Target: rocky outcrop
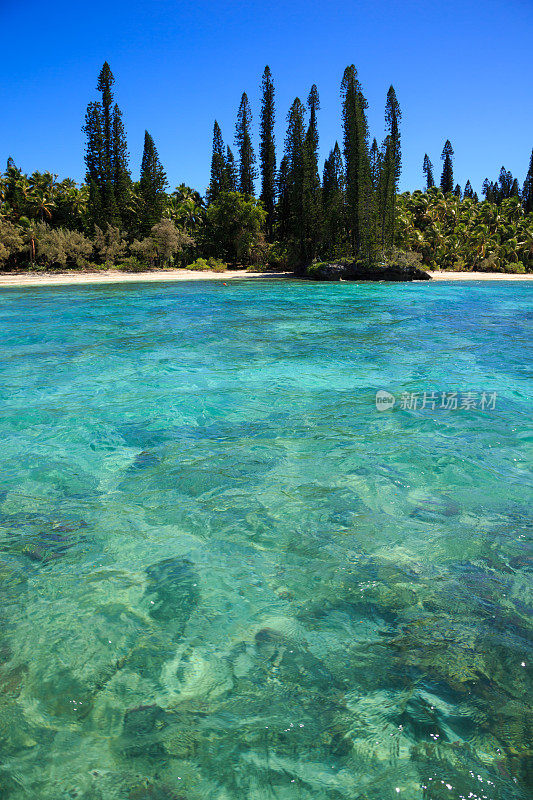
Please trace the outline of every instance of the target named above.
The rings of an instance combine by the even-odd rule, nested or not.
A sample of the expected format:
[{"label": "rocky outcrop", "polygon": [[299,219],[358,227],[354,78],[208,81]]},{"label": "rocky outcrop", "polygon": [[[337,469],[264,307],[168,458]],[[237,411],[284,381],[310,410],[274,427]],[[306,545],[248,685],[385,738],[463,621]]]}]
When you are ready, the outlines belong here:
[{"label": "rocky outcrop", "polygon": [[327,262],[310,265],[305,276],[314,280],[331,281],[398,281],[431,280],[431,276],[426,272],[413,265],[395,264],[386,264],[366,265],[350,261],[344,262]]}]

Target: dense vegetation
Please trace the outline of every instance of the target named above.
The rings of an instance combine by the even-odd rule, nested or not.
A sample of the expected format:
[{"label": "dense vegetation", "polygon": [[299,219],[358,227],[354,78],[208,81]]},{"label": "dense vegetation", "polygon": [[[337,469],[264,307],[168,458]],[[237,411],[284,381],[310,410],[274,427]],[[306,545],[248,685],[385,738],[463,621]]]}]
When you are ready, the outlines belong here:
[{"label": "dense vegetation", "polygon": [[97,80],[98,100],[89,102],[83,129],[86,137],[86,181],[80,187],[69,178],[59,181],[51,172],[24,174],[10,158],[0,180],[0,266],[4,269],[60,269],[116,266],[132,270],[175,265],[203,269],[223,269],[226,263],[305,271],[313,262],[348,258],[367,265],[396,259],[401,250],[431,268],[467,270],[533,271],[533,151],[523,187],[503,166],[497,181],[485,180],[481,203],[468,180],[464,188],[454,183],[452,144],[447,140],[443,148],[440,187],[435,186],[434,167],[426,153],[423,163],[425,190],[397,195],[401,164],[400,107],[392,85],[385,101],[385,135],[381,144],[370,138],[366,114],[367,104],[354,65],[346,67],[341,84],[342,142],[334,144],[319,175],[319,93],[313,84],[305,105],[296,97],[289,110],[282,157],[277,164],[275,136],[275,87],[268,65],[262,77],[258,160],[253,149],[253,116],[246,92],[242,95],[236,120],[235,153],[224,142],[219,124],[214,122],[210,180],[205,197],[182,183],[172,193],[152,136],[146,131],[139,181],[132,180],[122,113],[114,98],[114,76],[106,62]]}]

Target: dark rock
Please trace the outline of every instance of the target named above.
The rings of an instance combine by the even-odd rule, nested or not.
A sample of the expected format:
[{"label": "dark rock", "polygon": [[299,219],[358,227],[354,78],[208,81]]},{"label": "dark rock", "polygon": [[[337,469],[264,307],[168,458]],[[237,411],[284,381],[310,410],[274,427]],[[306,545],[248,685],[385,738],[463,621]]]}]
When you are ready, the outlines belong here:
[{"label": "dark rock", "polygon": [[426,272],[413,265],[393,264],[394,263],[367,265],[348,260],[336,262],[327,262],[311,265],[307,271],[307,277],[315,280],[330,281],[392,281],[401,282],[417,280],[430,280],[431,276]]},{"label": "dark rock", "polygon": [[175,633],[181,634],[191,613],[198,603],[199,595],[197,586],[198,578],[190,561],[182,558],[170,558],[156,563],[147,568],[148,586],[146,591],[150,601],[150,615],[159,622],[171,623]]},{"label": "dark rock", "polygon": [[153,450],[144,450],[135,457],[135,460],[129,469],[132,470],[144,469],[153,467],[160,463],[161,459]]},{"label": "dark rock", "polygon": [[165,751],[160,739],[160,732],[165,726],[165,712],[155,704],[143,705],[126,711],[124,720],[123,737],[124,753],[129,757],[162,758],[165,756]]},{"label": "dark rock", "polygon": [[185,800],[184,795],[175,793],[174,789],[165,784],[144,779],[139,785],[130,789],[128,796],[129,800]]},{"label": "dark rock", "polygon": [[257,652],[267,671],[273,668],[279,675],[284,684],[297,686],[301,689],[327,694],[333,689],[346,689],[344,685],[336,680],[332,674],[322,662],[305,649],[279,632],[268,627],[259,630],[255,636],[255,644]]},{"label": "dark rock", "polygon": [[130,736],[146,735],[154,732],[161,723],[165,716],[163,709],[155,703],[147,705],[141,705],[126,711],[124,721],[124,734]]}]

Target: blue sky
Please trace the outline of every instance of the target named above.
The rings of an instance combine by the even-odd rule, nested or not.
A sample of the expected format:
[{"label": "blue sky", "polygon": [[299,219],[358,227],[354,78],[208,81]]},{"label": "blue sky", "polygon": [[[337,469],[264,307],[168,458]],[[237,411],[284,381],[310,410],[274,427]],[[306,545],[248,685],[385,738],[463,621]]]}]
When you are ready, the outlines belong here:
[{"label": "blue sky", "polygon": [[422,186],[422,160],[426,150],[440,175],[440,153],[447,137],[455,149],[455,177],[463,186],[468,177],[477,191],[486,175],[495,179],[502,164],[523,182],[533,144],[533,77],[531,54],[533,35],[533,0],[447,0],[362,0],[354,2],[207,1],[181,2],[174,0],[93,0],[89,3],[0,0],[0,28],[3,32],[0,90],[0,164],[10,155],[24,171],[47,170],[82,181],[84,175],[82,126],[87,101],[98,98],[95,88],[99,67],[107,58],[116,77],[115,96],[124,113],[134,178],[138,175],[145,127],[153,135],[172,187],[183,181],[203,192],[208,182],[213,119],[218,118],[225,141],[233,145],[235,116],[243,89],[250,96],[257,135],[261,73],[268,62],[276,83],[278,159],[282,148],[287,110],[296,95],[304,101],[313,82],[317,84],[321,97],[320,128],[322,159],[340,135],[339,85],[345,65],[355,63],[368,101],[371,134],[383,138],[383,112],[387,88],[393,82],[403,113],[402,136],[403,161],[402,190]]}]

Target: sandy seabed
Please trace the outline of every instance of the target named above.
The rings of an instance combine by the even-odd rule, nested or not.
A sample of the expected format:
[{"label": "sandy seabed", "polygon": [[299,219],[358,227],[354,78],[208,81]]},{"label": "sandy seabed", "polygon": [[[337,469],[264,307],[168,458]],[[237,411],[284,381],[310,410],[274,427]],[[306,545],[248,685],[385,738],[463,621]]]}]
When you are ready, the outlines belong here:
[{"label": "sandy seabed", "polygon": [[[240,279],[270,278],[283,279],[292,278],[293,274],[288,272],[278,273],[246,272],[242,270],[231,270],[221,273],[176,269],[178,270],[164,270],[136,273],[126,273],[112,270],[92,273],[86,272],[46,273],[0,273],[0,288],[13,288],[42,286],[152,282],[206,280],[219,280],[225,282],[229,280]],[[449,272],[436,271],[428,273],[434,281],[528,281],[533,280],[533,273],[521,274],[474,272]]]}]

